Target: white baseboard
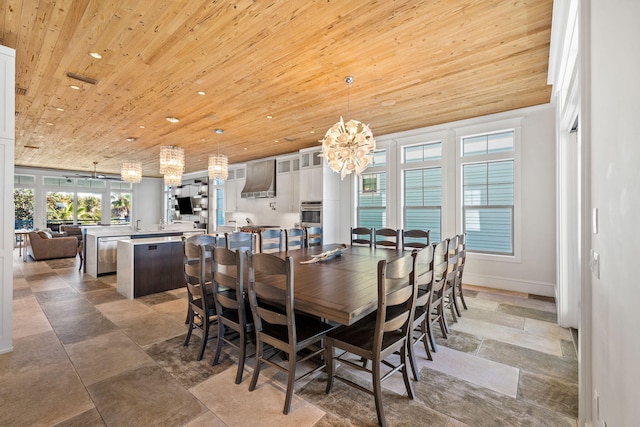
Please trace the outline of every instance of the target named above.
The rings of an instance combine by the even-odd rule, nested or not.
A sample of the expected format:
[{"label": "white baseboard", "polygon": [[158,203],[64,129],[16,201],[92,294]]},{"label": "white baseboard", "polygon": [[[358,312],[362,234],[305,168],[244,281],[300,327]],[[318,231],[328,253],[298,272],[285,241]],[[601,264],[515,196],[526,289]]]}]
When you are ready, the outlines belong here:
[{"label": "white baseboard", "polygon": [[473,274],[465,272],[463,279],[463,283],[472,285],[525,293],[543,296],[556,297],[555,284],[551,283],[521,280],[495,276]]}]

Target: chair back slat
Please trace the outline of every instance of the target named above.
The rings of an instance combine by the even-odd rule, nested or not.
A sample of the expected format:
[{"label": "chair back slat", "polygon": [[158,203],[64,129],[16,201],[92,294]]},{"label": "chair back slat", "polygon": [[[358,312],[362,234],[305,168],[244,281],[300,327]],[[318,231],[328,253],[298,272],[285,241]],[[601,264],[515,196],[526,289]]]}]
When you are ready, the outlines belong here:
[{"label": "chair back slat", "polygon": [[322,227],[305,227],[305,246],[309,247],[318,246],[323,246],[323,231]]},{"label": "chair back slat", "polygon": [[375,229],[374,236],[374,245],[377,246],[398,249],[400,241],[400,231],[395,229],[387,228],[383,228],[379,229]]},{"label": "chair back slat", "polygon": [[282,230],[278,229],[268,229],[263,231],[259,234],[260,248],[260,252],[263,253],[280,252],[282,249],[283,236],[282,235]]},{"label": "chair back slat", "polygon": [[236,250],[255,252],[255,246],[253,233],[241,232],[233,232],[231,233],[225,233],[225,241],[227,249]]},{"label": "chair back slat", "polygon": [[285,249],[286,251],[294,249],[302,249],[305,245],[305,231],[301,228],[293,228],[285,230]]},{"label": "chair back slat", "polygon": [[404,250],[413,249],[422,249],[426,247],[430,246],[430,230],[422,230],[414,229],[412,230],[404,230],[402,233],[402,246]]},{"label": "chair back slat", "polygon": [[373,231],[371,228],[361,227],[352,228],[351,229],[351,245],[366,245],[372,248],[373,244]]}]

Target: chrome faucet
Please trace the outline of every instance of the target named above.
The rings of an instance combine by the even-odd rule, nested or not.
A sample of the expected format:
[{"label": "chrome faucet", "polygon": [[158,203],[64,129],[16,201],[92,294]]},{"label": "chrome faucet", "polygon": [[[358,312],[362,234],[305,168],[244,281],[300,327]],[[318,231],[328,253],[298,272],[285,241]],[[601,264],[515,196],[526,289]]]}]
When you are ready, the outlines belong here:
[{"label": "chrome faucet", "polygon": [[141,227],[140,224],[141,220],[139,218],[136,222],[136,231],[141,231]]}]

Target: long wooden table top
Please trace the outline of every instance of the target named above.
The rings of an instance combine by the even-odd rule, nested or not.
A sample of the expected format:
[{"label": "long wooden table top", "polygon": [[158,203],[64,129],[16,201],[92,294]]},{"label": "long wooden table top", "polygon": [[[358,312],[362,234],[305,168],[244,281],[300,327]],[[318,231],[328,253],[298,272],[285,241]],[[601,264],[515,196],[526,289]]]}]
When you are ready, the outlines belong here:
[{"label": "long wooden table top", "polygon": [[[300,311],[346,325],[352,324],[374,311],[377,307],[377,264],[381,260],[391,261],[403,256],[410,256],[410,252],[400,250],[354,246],[348,246],[342,255],[326,261],[302,265],[299,261],[306,261],[323,252],[334,249],[341,245],[333,244],[320,247],[307,248],[274,254],[282,258],[288,256],[292,257],[294,266],[295,308]],[[261,277],[255,279],[263,281]]]}]

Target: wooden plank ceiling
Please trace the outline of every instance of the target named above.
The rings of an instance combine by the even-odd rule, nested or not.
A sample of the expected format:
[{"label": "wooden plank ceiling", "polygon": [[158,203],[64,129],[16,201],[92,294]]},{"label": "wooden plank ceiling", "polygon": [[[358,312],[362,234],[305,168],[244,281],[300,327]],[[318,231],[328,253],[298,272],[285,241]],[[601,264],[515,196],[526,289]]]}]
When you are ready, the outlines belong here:
[{"label": "wooden plank ceiling", "polygon": [[[206,169],[208,155],[219,151],[236,163],[316,146],[326,131],[342,114],[369,124],[375,136],[550,102],[551,89],[546,83],[553,0],[377,0],[231,0],[227,1],[195,0],[0,0],[0,43],[16,49],[16,165],[92,172],[96,160],[99,172],[118,174],[123,160],[142,161],[144,176],[159,176],[158,158],[160,145],[177,145],[186,149],[186,172]],[[98,81],[92,85],[66,76],[71,72]],[[343,78],[354,75],[354,81],[349,90]],[[168,123],[167,116],[179,118],[179,124]],[[225,130],[222,136],[213,133],[217,127]],[[91,52],[99,53],[103,59],[92,58]]]}]

